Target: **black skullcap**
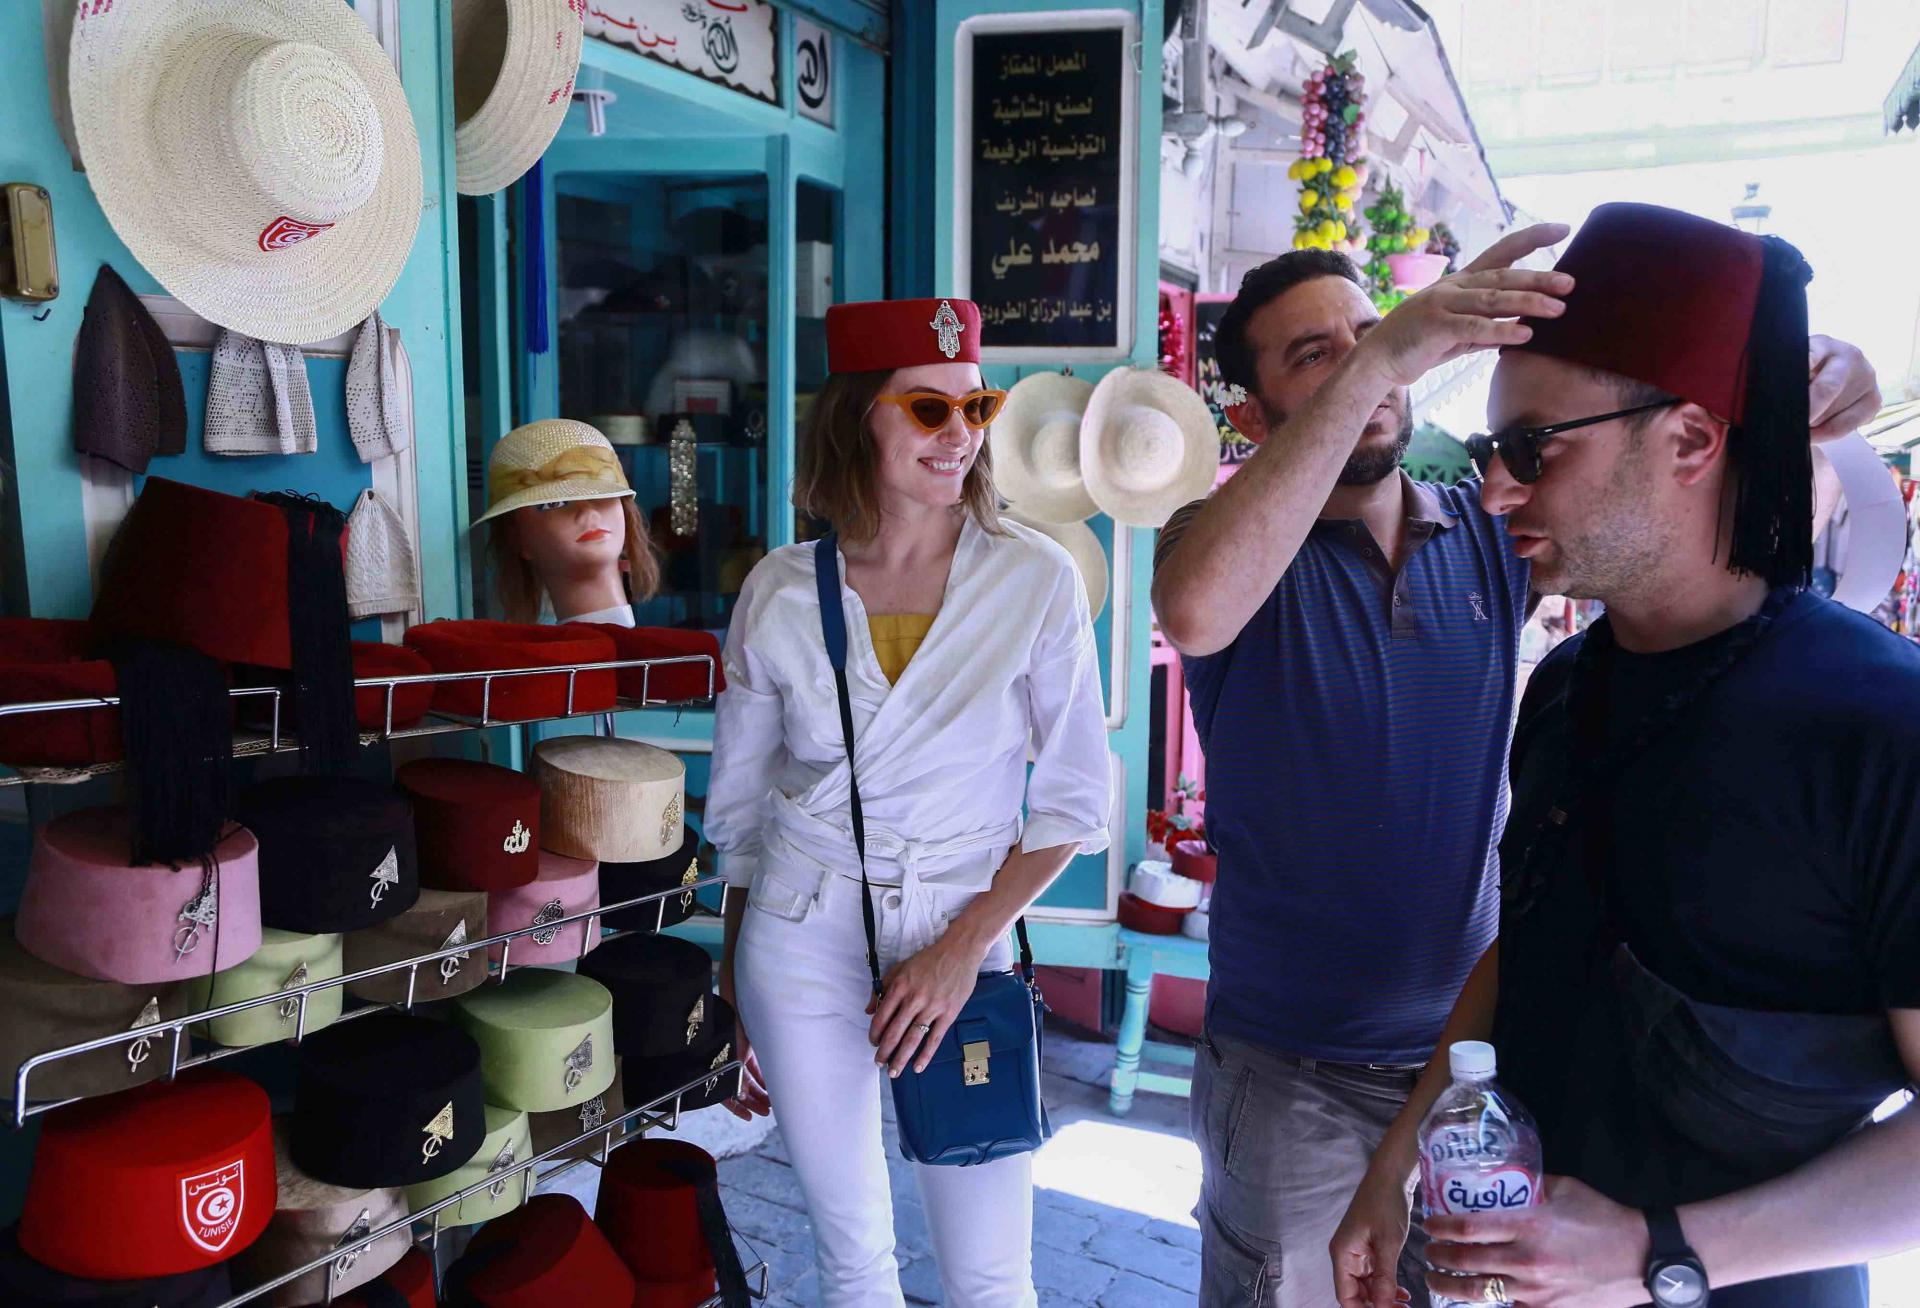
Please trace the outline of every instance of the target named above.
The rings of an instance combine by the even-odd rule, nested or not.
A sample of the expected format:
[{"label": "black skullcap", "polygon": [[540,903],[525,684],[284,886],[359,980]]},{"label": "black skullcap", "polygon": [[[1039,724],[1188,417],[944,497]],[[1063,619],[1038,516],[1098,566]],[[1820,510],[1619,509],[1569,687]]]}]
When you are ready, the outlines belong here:
[{"label": "black skullcap", "polygon": [[399,915],[414,904],[419,894],[412,810],[405,796],[391,786],[355,778],[328,776],[292,776],[258,783],[241,794],[237,817],[258,838],[261,917],[264,926],[305,933],[339,933],[363,929]]}]

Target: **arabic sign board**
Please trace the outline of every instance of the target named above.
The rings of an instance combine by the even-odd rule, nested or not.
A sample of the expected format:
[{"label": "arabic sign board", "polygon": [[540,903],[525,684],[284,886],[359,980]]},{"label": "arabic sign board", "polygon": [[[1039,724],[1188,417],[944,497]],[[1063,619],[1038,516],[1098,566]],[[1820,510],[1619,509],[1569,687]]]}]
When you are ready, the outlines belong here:
[{"label": "arabic sign board", "polygon": [[1112,26],[1077,30],[980,32],[973,34],[969,158],[968,292],[983,310],[982,344],[987,347],[1066,350],[1078,354],[1121,347],[1122,320],[1131,315],[1122,268],[1134,257],[1130,232],[1123,240],[1123,178],[1129,149],[1124,111],[1128,94],[1124,30]]},{"label": "arabic sign board", "polygon": [[762,100],[779,104],[777,14],[768,0],[587,0],[585,33]]},{"label": "arabic sign board", "polygon": [[1224,384],[1214,350],[1215,333],[1234,296],[1202,294],[1195,297],[1194,312],[1194,361],[1198,392],[1207,404],[1221,437],[1221,462],[1226,463],[1244,462],[1254,452],[1254,445],[1240,440],[1225,415]]},{"label": "arabic sign board", "polygon": [[794,83],[796,108],[802,116],[831,127],[834,123],[832,38],[827,29],[807,19],[795,16]]}]

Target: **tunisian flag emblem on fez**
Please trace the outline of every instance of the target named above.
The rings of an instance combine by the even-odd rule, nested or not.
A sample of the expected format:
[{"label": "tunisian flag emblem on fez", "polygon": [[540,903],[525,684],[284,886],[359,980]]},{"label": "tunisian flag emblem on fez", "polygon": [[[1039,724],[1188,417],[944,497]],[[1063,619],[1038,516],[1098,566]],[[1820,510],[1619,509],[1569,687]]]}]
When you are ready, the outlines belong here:
[{"label": "tunisian flag emblem on fez", "polygon": [[180,1180],[181,1214],[187,1236],[196,1245],[210,1253],[220,1254],[234,1237],[244,1205],[245,1187],[244,1158],[237,1158],[230,1163]]}]

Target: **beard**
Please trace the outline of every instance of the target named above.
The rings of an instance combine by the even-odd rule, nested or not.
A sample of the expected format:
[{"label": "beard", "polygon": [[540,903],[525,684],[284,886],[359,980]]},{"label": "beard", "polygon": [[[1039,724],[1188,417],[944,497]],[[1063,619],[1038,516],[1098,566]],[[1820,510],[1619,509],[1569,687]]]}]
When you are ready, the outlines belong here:
[{"label": "beard", "polygon": [[1591,498],[1583,521],[1555,532],[1546,550],[1532,560],[1532,588],[1541,593],[1600,600],[1610,605],[1636,597],[1662,576],[1662,563],[1674,555],[1676,531],[1670,522],[1648,508],[1655,494],[1654,475],[1641,459],[1622,458],[1601,495]]},{"label": "beard", "polygon": [[[1389,446],[1370,448],[1356,448],[1341,470],[1336,483],[1346,486],[1366,486],[1376,484],[1397,470],[1410,444],[1414,429],[1410,403],[1405,390],[1396,390],[1391,397],[1391,411],[1400,423],[1394,439]],[[1286,414],[1263,403],[1262,407],[1269,431],[1276,429],[1286,421]]]}]

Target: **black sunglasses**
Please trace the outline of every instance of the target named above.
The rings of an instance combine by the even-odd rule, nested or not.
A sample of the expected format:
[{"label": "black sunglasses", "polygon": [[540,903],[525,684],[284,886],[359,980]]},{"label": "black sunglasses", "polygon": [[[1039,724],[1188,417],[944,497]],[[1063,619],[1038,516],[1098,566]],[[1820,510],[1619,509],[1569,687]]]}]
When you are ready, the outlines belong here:
[{"label": "black sunglasses", "polygon": [[1542,473],[1542,449],[1548,439],[1561,433],[1671,406],[1679,400],[1664,400],[1604,414],[1540,427],[1517,427],[1470,436],[1465,443],[1474,466],[1483,477],[1489,475],[1494,456],[1498,454],[1515,481],[1521,484],[1533,484]]}]

